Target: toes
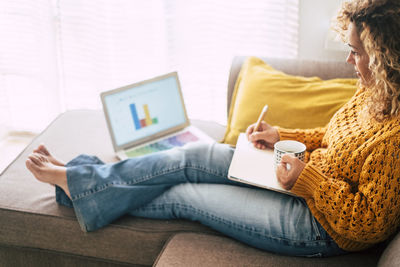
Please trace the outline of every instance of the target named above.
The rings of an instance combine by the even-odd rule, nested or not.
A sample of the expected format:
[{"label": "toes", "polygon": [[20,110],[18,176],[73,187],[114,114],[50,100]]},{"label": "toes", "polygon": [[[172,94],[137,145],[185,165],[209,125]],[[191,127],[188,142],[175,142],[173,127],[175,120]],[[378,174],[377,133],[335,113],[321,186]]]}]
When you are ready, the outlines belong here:
[{"label": "toes", "polygon": [[37,153],[36,156],[41,162],[46,162],[47,160],[47,158],[43,155],[39,153]]},{"label": "toes", "polygon": [[50,154],[46,147],[42,144],[40,144],[37,148],[33,150],[34,153],[38,153],[46,156],[50,156]]},{"label": "toes", "polygon": [[29,157],[33,162],[34,160],[34,163],[40,166],[42,166],[50,161],[49,160],[49,159],[44,155],[40,153],[32,153]]},{"label": "toes", "polygon": [[38,148],[39,151],[43,154],[47,156],[51,155],[50,154],[47,148],[42,144],[40,144]]},{"label": "toes", "polygon": [[26,163],[26,166],[28,169],[29,170],[33,173],[36,174],[37,170],[37,166],[30,158],[28,159],[27,159],[25,163]]},{"label": "toes", "polygon": [[27,157],[32,161],[32,163],[35,165],[39,167],[39,166],[43,166],[43,159],[41,155],[37,153],[32,153],[32,154]]},{"label": "toes", "polygon": [[28,158],[31,162],[31,163],[36,165],[40,163],[41,162],[37,159],[36,154],[30,154],[28,157]]},{"label": "toes", "polygon": [[30,170],[33,171],[31,170],[32,168],[32,164],[33,164],[31,160],[29,159],[27,159],[25,163],[26,167]]}]

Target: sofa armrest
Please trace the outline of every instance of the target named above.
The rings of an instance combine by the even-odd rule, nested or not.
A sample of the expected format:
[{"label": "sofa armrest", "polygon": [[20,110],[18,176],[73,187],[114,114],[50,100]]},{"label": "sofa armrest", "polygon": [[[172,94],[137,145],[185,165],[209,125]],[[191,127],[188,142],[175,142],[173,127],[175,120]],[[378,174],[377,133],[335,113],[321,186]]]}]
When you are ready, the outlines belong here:
[{"label": "sofa armrest", "polygon": [[191,120],[192,125],[194,125],[216,141],[220,142],[223,138],[226,130],[226,126],[224,126],[216,122],[211,121],[197,120]]},{"label": "sofa armrest", "polygon": [[400,266],[400,233],[397,233],[397,234],[389,244],[384,251],[379,261],[378,266],[381,267],[389,267]]}]

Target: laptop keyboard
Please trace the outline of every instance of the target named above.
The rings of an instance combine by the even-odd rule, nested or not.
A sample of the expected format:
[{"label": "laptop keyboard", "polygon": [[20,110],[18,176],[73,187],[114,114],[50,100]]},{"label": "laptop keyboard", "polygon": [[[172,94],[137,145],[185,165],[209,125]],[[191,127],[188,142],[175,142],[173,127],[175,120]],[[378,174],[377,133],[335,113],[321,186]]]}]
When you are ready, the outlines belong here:
[{"label": "laptop keyboard", "polygon": [[148,145],[133,149],[125,152],[128,157],[135,157],[161,151],[170,149],[174,147],[180,147],[190,142],[198,141],[200,139],[199,138],[189,131],[187,131],[177,135],[164,139],[154,143],[148,144]]}]

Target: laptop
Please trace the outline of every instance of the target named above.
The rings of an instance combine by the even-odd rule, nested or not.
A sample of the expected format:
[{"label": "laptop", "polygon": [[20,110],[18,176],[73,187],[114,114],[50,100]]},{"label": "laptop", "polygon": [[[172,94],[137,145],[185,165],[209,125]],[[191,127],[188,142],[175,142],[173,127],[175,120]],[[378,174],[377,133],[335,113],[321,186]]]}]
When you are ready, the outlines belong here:
[{"label": "laptop", "polygon": [[177,72],[172,72],[164,75],[109,91],[101,93],[101,98],[107,124],[114,149],[118,158],[123,159],[140,156],[181,146],[191,142],[201,141],[210,142],[214,142],[214,140],[199,129],[191,125],[186,112],[180,84],[178,79]]}]

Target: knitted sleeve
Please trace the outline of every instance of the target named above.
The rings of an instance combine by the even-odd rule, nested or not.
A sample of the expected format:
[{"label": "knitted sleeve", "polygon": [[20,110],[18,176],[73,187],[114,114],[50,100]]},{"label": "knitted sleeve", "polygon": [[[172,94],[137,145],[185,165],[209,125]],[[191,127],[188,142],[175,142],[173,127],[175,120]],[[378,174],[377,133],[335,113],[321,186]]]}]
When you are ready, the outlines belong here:
[{"label": "knitted sleeve", "polygon": [[384,240],[396,231],[399,224],[400,214],[399,210],[400,202],[399,194],[400,190],[400,170],[399,149],[400,141],[393,138],[392,140],[385,140],[374,148],[364,159],[359,158],[348,162],[352,167],[354,173],[359,173],[360,177],[354,177],[353,181],[360,181],[351,185],[351,181],[336,179],[329,179],[310,163],[306,165],[291,191],[314,203],[317,212],[322,213],[330,227],[339,235],[351,240],[366,243],[376,243]]},{"label": "knitted sleeve", "polygon": [[307,148],[308,151],[312,151],[318,148],[322,147],[322,140],[324,136],[326,131],[326,127],[322,127],[311,129],[286,129],[279,127],[276,128],[278,129],[280,136],[280,140],[296,140],[305,144]]}]

